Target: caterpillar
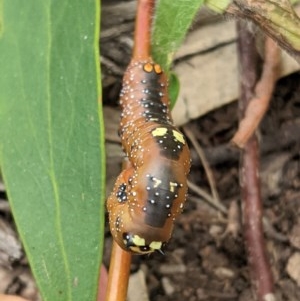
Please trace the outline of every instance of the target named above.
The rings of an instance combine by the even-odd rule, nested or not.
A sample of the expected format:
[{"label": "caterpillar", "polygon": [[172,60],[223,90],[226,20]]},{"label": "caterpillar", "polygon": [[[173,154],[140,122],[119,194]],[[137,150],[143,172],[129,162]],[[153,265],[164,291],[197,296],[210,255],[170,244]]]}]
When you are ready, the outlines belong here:
[{"label": "caterpillar", "polygon": [[145,254],[157,251],[161,252],[171,236],[175,219],[182,212],[187,193],[187,183],[186,179],[190,168],[190,153],[183,134],[174,125],[170,113],[167,78],[160,65],[155,63],[150,58],[142,61],[132,60],[124,75],[122,89],[120,95],[120,104],[122,109],[119,132],[123,148],[129,162],[128,166],[117,178],[114,188],[107,201],[110,229],[113,237],[120,247],[135,254]]}]

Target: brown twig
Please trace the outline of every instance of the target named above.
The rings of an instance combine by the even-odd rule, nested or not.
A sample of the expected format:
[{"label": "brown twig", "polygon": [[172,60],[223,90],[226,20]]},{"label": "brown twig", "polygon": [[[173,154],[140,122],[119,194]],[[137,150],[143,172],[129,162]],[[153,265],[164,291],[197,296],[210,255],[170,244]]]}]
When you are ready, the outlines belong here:
[{"label": "brown twig", "polygon": [[[240,176],[241,191],[243,203],[244,231],[246,248],[248,253],[248,258],[251,277],[256,293],[258,301],[275,300],[272,275],[266,254],[262,222],[262,205],[260,193],[259,172],[259,166],[258,143],[256,136],[252,135],[246,144],[242,154]],[[240,80],[241,92],[239,104],[239,110],[241,119],[243,118],[250,100],[253,99],[257,78],[256,68],[258,60],[258,55],[256,49],[255,40],[253,34],[246,28],[245,24],[240,21],[238,23],[238,53],[240,64],[241,76]]]},{"label": "brown twig", "polygon": [[106,294],[106,301],[122,301],[126,300],[129,277],[131,260],[131,253],[127,252],[123,250],[113,241],[110,265],[109,270],[108,282]]},{"label": "brown twig", "polygon": [[269,105],[278,75],[278,70],[280,59],[280,52],[279,48],[271,38],[267,37],[265,43],[265,52],[263,68],[262,74],[260,79],[256,85],[255,89],[255,93],[254,98],[250,100],[245,113],[245,117],[240,121],[238,130],[235,134],[231,141],[234,144],[243,149],[246,143],[256,130],[265,114],[269,106]]},{"label": "brown twig", "polygon": [[195,184],[187,180],[188,188],[193,191],[201,197],[209,204],[220,211],[224,214],[226,215],[227,213],[227,208],[220,202],[219,202],[215,199],[212,196],[202,189]]},{"label": "brown twig", "polygon": [[207,177],[210,187],[212,194],[216,204],[219,204],[225,208],[221,203],[220,201],[219,194],[218,194],[215,182],[212,171],[207,161],[203,150],[197,141],[194,135],[190,129],[186,126],[184,126],[183,129],[184,133],[189,139],[193,145],[195,149],[195,150],[199,157],[201,161]]},{"label": "brown twig", "polygon": [[227,226],[223,234],[222,233],[222,238],[224,238],[228,235],[230,235],[234,238],[237,238],[239,233],[241,232],[241,216],[240,207],[237,201],[236,200],[232,200],[230,204],[228,210],[228,221]]}]

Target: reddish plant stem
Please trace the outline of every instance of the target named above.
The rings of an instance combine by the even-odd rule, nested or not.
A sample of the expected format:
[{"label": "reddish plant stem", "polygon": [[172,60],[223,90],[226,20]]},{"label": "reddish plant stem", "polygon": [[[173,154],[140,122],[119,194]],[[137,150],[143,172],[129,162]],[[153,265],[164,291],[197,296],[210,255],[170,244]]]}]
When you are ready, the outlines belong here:
[{"label": "reddish plant stem", "polygon": [[131,257],[130,253],[123,250],[113,241],[113,242],[109,272],[108,283],[106,293],[106,301],[122,301],[126,300],[129,277],[130,271]]},{"label": "reddish plant stem", "polygon": [[[127,292],[130,273],[131,258],[132,256],[130,252],[127,252],[120,248],[117,243],[113,239],[109,269],[105,299],[105,301],[125,301],[127,296]],[[130,164],[128,160],[123,160],[122,169],[128,168]]]},{"label": "reddish plant stem", "polygon": [[103,264],[101,265],[99,281],[98,286],[98,292],[97,301],[104,301],[106,296],[106,290],[108,282],[108,274],[106,269],[104,265]]},{"label": "reddish plant stem", "polygon": [[246,246],[248,254],[248,259],[252,282],[256,291],[258,301],[265,301],[267,300],[266,296],[272,296],[274,291],[273,284],[273,279],[269,263],[266,254],[262,223],[262,210],[259,179],[258,174],[258,164],[253,164],[258,162],[258,145],[256,137],[252,136],[246,145],[242,160],[242,168],[241,172],[242,184],[242,197],[244,205],[243,211],[244,225],[244,233]]},{"label": "reddish plant stem", "polygon": [[[124,251],[113,240],[113,244],[109,271],[108,282],[106,297],[106,301],[125,301],[126,299],[129,279],[131,259],[131,253]],[[153,14],[154,0],[139,0],[138,2],[136,18],[134,40],[134,46],[132,58],[138,60],[148,59],[150,55],[151,22]],[[131,164],[127,161],[124,161],[123,165],[123,169],[128,167],[127,164]]]},{"label": "reddish plant stem", "polygon": [[[132,256],[130,252],[125,251],[119,247],[117,243],[113,240],[111,255],[109,269],[105,301],[125,301],[127,296],[127,292],[130,273],[131,258]],[[122,165],[123,170],[130,167],[130,163],[128,160],[124,159]]]},{"label": "reddish plant stem", "polygon": [[276,44],[270,37],[266,37],[265,46],[265,54],[264,59],[263,70],[259,81],[256,83],[254,96],[249,102],[243,118],[240,122],[238,130],[232,139],[232,143],[236,145],[241,148],[243,148],[248,140],[253,134],[256,130],[265,114],[268,108],[273,92],[278,75],[279,64],[280,60],[280,52],[279,48]]},{"label": "reddish plant stem", "polygon": [[151,31],[151,25],[153,13],[154,5],[154,0],[139,0],[138,3],[136,19],[135,28],[134,41],[133,58],[138,60],[147,59],[150,55]]},{"label": "reddish plant stem", "polygon": [[[242,154],[240,175],[242,200],[243,200],[243,213],[245,242],[248,255],[250,274],[256,293],[258,301],[273,300],[273,279],[269,263],[267,259],[263,233],[262,216],[262,204],[260,191],[259,172],[259,153],[258,142],[254,133],[246,144]],[[241,73],[240,76],[240,83],[241,91],[239,105],[240,118],[243,118],[250,100],[254,98],[255,88],[258,78],[257,71],[258,55],[256,48],[254,36],[241,21],[238,21],[238,53]]]}]

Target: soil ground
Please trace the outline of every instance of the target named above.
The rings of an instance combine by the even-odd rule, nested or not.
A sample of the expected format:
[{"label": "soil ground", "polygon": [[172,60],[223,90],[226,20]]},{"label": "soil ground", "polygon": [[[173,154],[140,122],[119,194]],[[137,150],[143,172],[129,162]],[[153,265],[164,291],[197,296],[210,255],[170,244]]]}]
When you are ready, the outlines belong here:
[{"label": "soil ground", "polygon": [[[165,251],[165,255],[157,254],[135,257],[132,266],[133,273],[140,269],[145,272],[148,294],[151,301],[203,300],[216,301],[254,301],[252,292],[243,237],[239,180],[239,151],[229,146],[229,142],[237,128],[237,103],[234,102],[187,124],[203,149],[215,180],[221,203],[228,209],[228,216],[206,202],[191,190],[184,212],[177,221],[173,237]],[[258,135],[261,148],[261,176],[265,226],[266,246],[275,282],[277,301],[300,301],[300,169],[299,165],[300,119],[300,73],[295,73],[278,81],[269,110],[261,125]],[[14,234],[15,228],[6,197],[4,185],[0,185],[0,228],[8,231],[14,249],[17,253],[13,262],[9,256],[0,255],[0,292],[20,295],[34,301],[40,300],[20,243]],[[207,192],[211,193],[202,163],[191,145],[193,164],[189,180]],[[111,86],[107,84],[104,91],[105,105],[115,104],[120,87],[120,78]],[[106,232],[107,247],[103,263],[108,264],[108,258],[110,235]],[[108,45],[109,51],[113,48]]]}]

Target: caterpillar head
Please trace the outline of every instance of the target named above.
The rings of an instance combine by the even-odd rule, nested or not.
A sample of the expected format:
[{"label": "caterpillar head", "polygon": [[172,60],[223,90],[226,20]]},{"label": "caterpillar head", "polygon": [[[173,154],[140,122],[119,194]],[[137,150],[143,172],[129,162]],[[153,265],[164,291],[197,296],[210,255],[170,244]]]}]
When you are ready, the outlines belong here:
[{"label": "caterpillar head", "polygon": [[135,254],[147,254],[157,251],[163,253],[162,249],[169,239],[170,239],[173,227],[173,220],[169,219],[165,220],[164,224],[160,226],[154,225],[147,223],[147,211],[145,205],[149,199],[147,187],[149,179],[145,176],[137,176],[135,171],[132,169],[127,169],[121,173],[117,180],[113,191],[107,201],[107,205],[109,216],[110,229],[113,237],[120,247]]}]

